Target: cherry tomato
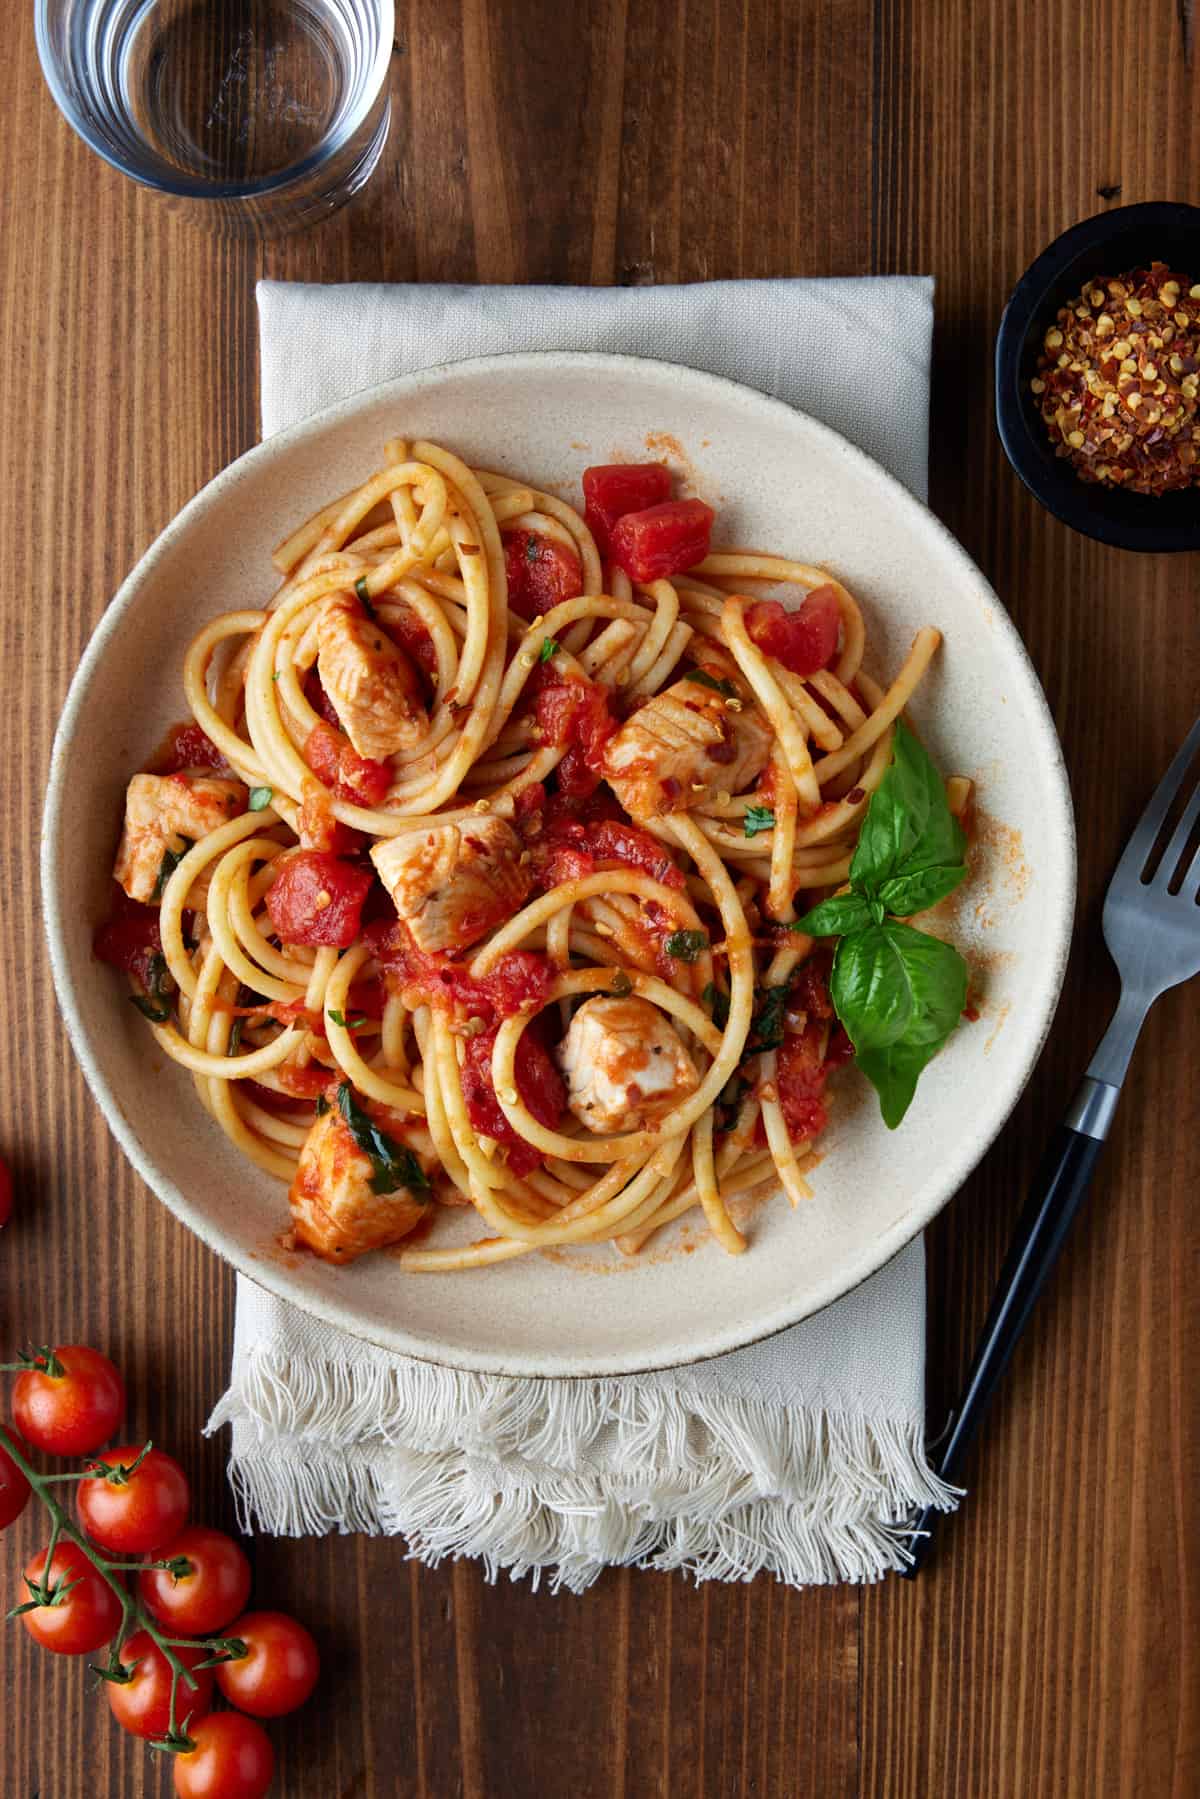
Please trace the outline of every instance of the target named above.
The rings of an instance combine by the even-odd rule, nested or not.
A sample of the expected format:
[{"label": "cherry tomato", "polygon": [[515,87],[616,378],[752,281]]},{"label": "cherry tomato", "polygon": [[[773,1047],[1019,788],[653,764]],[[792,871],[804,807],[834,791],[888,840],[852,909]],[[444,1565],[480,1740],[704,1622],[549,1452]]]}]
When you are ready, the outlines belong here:
[{"label": "cherry tomato", "polygon": [[12,1210],[13,1182],[11,1171],[6,1161],[0,1156],[0,1229],[10,1220]]},{"label": "cherry tomato", "polygon": [[102,1474],[79,1482],[78,1509],[87,1535],[103,1549],[121,1555],[153,1554],[178,1534],[186,1520],[189,1507],[189,1488],[184,1472],[174,1459],[153,1447],[143,1455],[138,1445],[127,1445],[104,1452],[95,1462],[115,1468],[124,1467],[133,1471],[115,1483]]},{"label": "cherry tomato", "polygon": [[[91,1654],[114,1636],[122,1619],[120,1602],[79,1547],[68,1540],[57,1545],[48,1576],[56,1589],[71,1588],[55,1605],[39,1605],[20,1614],[22,1624],[38,1644],[58,1654]],[[26,1580],[42,1581],[47,1552],[42,1551],[25,1566]],[[33,1596],[23,1589],[21,1603]]]},{"label": "cherry tomato", "polygon": [[54,1349],[53,1354],[63,1373],[49,1373],[44,1366],[20,1373],[13,1387],[13,1416],[18,1428],[29,1443],[48,1453],[59,1455],[85,1455],[97,1449],[113,1435],[122,1418],[125,1402],[124,1384],[116,1367],[105,1355],[84,1345],[70,1345]]},{"label": "cherry tomato", "polygon": [[373,878],[371,874],[332,854],[300,849],[281,859],[280,870],[266,896],[266,907],[274,929],[285,943],[348,947],[359,933],[362,907]]},{"label": "cherry tomato", "polygon": [[[166,1736],[170,1728],[171,1666],[145,1630],[134,1633],[121,1648],[120,1659],[126,1667],[134,1667],[133,1678],[126,1683],[104,1682],[110,1707],[118,1723],[131,1734],[149,1739]],[[175,1723],[181,1727],[185,1720],[200,1720],[210,1709],[213,1689],[212,1669],[202,1669],[192,1675],[195,1687],[182,1678],[178,1682]],[[179,1647],[175,1652],[189,1671],[207,1657],[204,1648],[186,1649]]]},{"label": "cherry tomato", "polygon": [[12,1459],[4,1447],[0,1444],[0,1530],[4,1529],[21,1515],[30,1497],[31,1489],[24,1474]]},{"label": "cherry tomato", "polygon": [[221,1634],[242,1639],[248,1646],[247,1656],[219,1664],[216,1671],[218,1685],[225,1698],[242,1710],[258,1717],[276,1717],[295,1710],[308,1698],[316,1684],[320,1670],[319,1652],[311,1635],[300,1623],[281,1612],[251,1612],[244,1615]]},{"label": "cherry tomato", "polygon": [[267,1792],[274,1774],[275,1751],[264,1729],[250,1718],[233,1711],[220,1711],[204,1716],[189,1733],[194,1749],[172,1756],[174,1787],[179,1799],[259,1799]]},{"label": "cherry tomato", "polygon": [[504,537],[508,603],[511,611],[528,620],[548,611],[563,601],[577,596],[582,591],[582,565],[574,551],[536,531],[517,529]]},{"label": "cherry tomato", "polygon": [[147,1569],[139,1575],[140,1599],[154,1618],[174,1635],[217,1635],[244,1608],[250,1592],[251,1574],[249,1561],[237,1543],[225,1533],[205,1527],[189,1526],[161,1550],[155,1559],[168,1560],[183,1556],[191,1566],[188,1573],[177,1576],[167,1569]]}]

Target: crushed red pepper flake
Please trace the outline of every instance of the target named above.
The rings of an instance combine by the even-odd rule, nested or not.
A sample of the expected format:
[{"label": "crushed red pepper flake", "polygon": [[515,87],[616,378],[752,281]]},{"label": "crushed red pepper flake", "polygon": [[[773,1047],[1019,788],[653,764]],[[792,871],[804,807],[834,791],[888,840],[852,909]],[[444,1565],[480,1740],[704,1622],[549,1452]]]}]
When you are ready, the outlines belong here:
[{"label": "crushed red pepper flake", "polygon": [[1077,297],[1058,310],[1055,323],[1047,329],[1031,387],[1057,456],[1069,460],[1080,479],[1154,496],[1200,483],[1200,284],[1158,262],[1118,276],[1095,276]]}]

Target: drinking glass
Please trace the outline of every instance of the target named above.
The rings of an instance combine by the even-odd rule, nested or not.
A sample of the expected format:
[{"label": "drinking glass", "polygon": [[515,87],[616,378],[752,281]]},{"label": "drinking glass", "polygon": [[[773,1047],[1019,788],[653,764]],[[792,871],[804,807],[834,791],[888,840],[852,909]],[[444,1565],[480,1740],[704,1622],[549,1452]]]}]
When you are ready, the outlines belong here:
[{"label": "drinking glass", "polygon": [[309,224],[328,214],[364,185],[380,157],[389,124],[388,70],[394,31],[394,0],[36,0],[36,32],[41,65],[55,101],[76,132],[111,165],[224,230],[274,233]]}]

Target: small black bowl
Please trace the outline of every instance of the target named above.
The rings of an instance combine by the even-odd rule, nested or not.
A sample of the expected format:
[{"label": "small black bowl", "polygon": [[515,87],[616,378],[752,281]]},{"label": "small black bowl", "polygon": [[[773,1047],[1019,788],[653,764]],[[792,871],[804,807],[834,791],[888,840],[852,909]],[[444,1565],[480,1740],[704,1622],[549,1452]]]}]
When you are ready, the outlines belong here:
[{"label": "small black bowl", "polygon": [[1096,277],[1114,276],[1158,260],[1200,282],[1200,207],[1179,203],[1157,202],[1126,206],[1086,219],[1059,236],[1030,266],[1008,300],[997,335],[995,361],[997,427],[1008,459],[1025,485],[1052,514],[1081,533],[1120,548],[1149,552],[1200,550],[1200,485],[1152,497],[1080,480],[1068,459],[1056,457],[1030,386],[1045,333],[1059,309]]}]

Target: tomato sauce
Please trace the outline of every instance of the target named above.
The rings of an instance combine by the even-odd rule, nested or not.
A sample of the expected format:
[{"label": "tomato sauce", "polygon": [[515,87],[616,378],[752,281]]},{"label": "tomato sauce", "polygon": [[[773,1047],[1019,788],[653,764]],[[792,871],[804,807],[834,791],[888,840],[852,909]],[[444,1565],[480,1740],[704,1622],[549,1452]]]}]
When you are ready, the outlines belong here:
[{"label": "tomato sauce", "polygon": [[108,919],[96,929],[93,938],[93,953],[96,958],[130,975],[144,988],[152,986],[152,960],[163,955],[159,924],[159,908],[135,902],[114,881]]},{"label": "tomato sauce", "polygon": [[[493,1029],[468,1040],[462,1072],[463,1095],[468,1116],[475,1129],[506,1146],[508,1166],[520,1177],[542,1163],[542,1153],[520,1137],[503,1112],[497,1100],[492,1079],[492,1055],[497,1033]],[[530,1026],[521,1038],[513,1064],[518,1094],[534,1118],[549,1129],[556,1129],[566,1104],[566,1088],[544,1044],[535,1033],[536,1026]]]},{"label": "tomato sauce", "polygon": [[195,721],[173,725],[146,767],[145,772],[161,775],[171,775],[193,770],[205,769],[224,776],[232,776],[234,772],[219,749]]}]

